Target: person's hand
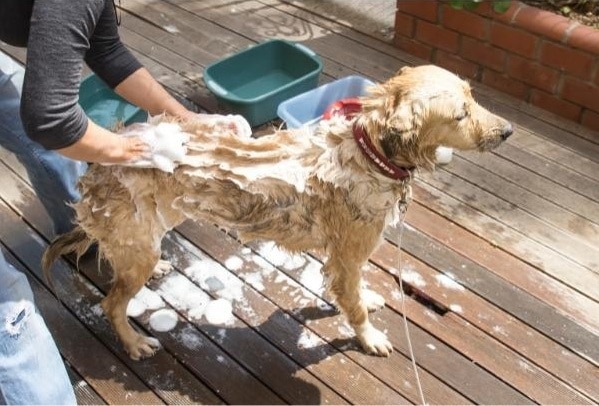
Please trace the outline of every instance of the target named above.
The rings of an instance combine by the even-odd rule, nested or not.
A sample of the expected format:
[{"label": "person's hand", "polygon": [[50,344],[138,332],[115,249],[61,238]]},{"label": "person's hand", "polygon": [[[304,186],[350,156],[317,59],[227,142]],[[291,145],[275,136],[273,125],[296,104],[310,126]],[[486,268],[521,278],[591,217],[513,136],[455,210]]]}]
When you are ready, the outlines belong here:
[{"label": "person's hand", "polygon": [[139,137],[124,137],[107,130],[97,125],[90,120],[86,131],[81,138],[74,143],[64,148],[58,149],[57,152],[72,159],[88,162],[116,164],[133,161],[145,157],[150,151],[150,147],[145,140]]},{"label": "person's hand", "polygon": [[127,147],[129,152],[134,152],[132,158],[123,162],[117,162],[121,165],[148,168],[155,168],[172,173],[177,164],[181,162],[187,151],[185,144],[189,141],[189,134],[183,132],[178,124],[174,123],[160,123],[156,125],[145,123],[138,123],[130,126],[118,134],[126,142],[128,141]]},{"label": "person's hand", "polygon": [[109,163],[117,163],[133,162],[147,157],[151,153],[151,149],[146,141],[139,137],[127,137],[117,136],[114,141],[114,145],[109,154],[110,156],[102,162]]},{"label": "person's hand", "polygon": [[168,172],[172,172],[177,163],[181,161],[186,153],[185,145],[189,139],[189,135],[181,131],[181,127],[177,124],[171,123],[162,123],[155,125],[144,123],[137,123],[129,126],[119,133],[113,133],[89,121],[88,128],[83,137],[68,147],[56,151],[72,159],[109,165],[117,165],[152,168],[157,168]]}]

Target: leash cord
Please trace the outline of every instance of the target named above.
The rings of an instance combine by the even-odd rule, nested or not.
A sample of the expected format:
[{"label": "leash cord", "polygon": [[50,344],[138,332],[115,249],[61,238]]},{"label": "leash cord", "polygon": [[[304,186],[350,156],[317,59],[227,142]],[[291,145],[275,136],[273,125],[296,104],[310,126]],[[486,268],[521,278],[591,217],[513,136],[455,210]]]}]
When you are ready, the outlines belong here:
[{"label": "leash cord", "polygon": [[397,275],[400,292],[400,300],[402,316],[403,320],[410,358],[415,376],[418,390],[422,406],[426,404],[417,366],[410,335],[408,321],[406,314],[405,295],[403,288],[402,267],[401,269],[402,257],[402,253],[401,249],[405,218],[406,218],[408,204],[405,200],[400,203],[400,217],[398,235],[398,254],[397,267],[398,273]]}]

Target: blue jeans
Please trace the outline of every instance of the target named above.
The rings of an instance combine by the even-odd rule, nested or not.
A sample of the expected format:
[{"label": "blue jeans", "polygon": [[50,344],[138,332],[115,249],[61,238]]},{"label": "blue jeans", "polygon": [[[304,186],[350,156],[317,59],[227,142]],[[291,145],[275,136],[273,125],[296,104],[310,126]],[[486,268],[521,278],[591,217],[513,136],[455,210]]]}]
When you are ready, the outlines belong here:
[{"label": "blue jeans", "polygon": [[0,51],[0,145],[13,153],[26,169],[33,188],[50,216],[56,234],[65,233],[73,228],[74,210],[65,203],[79,201],[80,195],[76,186],[78,178],[87,170],[87,163],[72,160],[61,155],[54,151],[47,150],[27,136],[23,128],[20,117],[20,102],[24,72],[22,67]]},{"label": "blue jeans", "polygon": [[[0,404],[76,404],[74,393],[58,350],[42,318],[35,308],[33,295],[26,276],[8,264],[0,250]],[[25,133],[20,118],[20,102],[24,72],[23,68],[0,51],[0,145],[14,153],[26,169],[32,185],[52,220],[55,234],[71,230],[74,211],[64,203],[80,199],[76,184],[78,177],[85,172],[87,165],[64,157],[53,151],[47,151],[40,145],[30,140]]]},{"label": "blue jeans", "polygon": [[35,308],[33,295],[26,276],[7,263],[0,250],[0,404],[76,404],[74,392],[57,348],[41,316]]}]

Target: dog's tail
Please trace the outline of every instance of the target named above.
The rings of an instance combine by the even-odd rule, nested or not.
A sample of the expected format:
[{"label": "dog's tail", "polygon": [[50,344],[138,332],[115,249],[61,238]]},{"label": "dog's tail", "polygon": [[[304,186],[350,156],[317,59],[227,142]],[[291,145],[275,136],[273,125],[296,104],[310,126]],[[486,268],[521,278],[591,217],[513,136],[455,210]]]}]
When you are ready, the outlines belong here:
[{"label": "dog's tail", "polygon": [[45,251],[42,258],[42,267],[44,278],[52,285],[49,272],[51,266],[59,256],[74,252],[77,260],[89,249],[94,242],[79,225],[74,228],[74,229],[55,238]]}]

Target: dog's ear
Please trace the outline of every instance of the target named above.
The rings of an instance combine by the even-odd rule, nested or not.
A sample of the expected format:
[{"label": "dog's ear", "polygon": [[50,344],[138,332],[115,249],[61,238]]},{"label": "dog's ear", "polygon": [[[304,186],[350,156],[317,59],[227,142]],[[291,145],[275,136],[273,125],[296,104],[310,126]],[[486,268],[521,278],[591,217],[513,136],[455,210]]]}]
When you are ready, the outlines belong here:
[{"label": "dog's ear", "polygon": [[392,158],[402,149],[415,143],[421,131],[427,109],[426,103],[413,95],[412,91],[413,85],[410,81],[409,75],[405,75],[413,68],[403,67],[398,74],[385,83],[381,84],[370,89],[369,96],[363,99],[364,123],[372,137],[374,142],[380,145],[387,157]]},{"label": "dog's ear", "polygon": [[385,104],[385,124],[382,130],[379,134],[379,139],[381,146],[388,157],[392,157],[396,155],[398,151],[416,143],[423,124],[426,109],[424,104],[418,100],[413,100],[405,94],[396,94],[388,97]]}]

